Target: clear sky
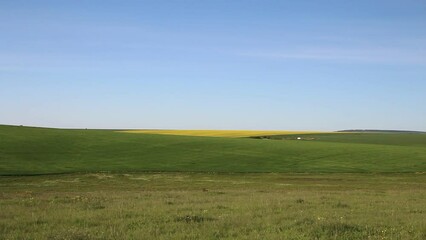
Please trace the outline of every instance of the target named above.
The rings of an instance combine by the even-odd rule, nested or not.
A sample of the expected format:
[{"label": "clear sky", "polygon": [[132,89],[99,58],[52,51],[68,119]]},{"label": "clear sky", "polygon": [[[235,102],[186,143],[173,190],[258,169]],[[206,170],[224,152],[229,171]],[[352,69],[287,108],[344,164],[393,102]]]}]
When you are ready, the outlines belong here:
[{"label": "clear sky", "polygon": [[267,129],[300,130],[381,129],[426,130],[426,0],[291,1],[243,0],[116,1],[104,0],[42,1],[1,0],[0,5],[0,124],[79,128],[156,128],[179,129]]}]

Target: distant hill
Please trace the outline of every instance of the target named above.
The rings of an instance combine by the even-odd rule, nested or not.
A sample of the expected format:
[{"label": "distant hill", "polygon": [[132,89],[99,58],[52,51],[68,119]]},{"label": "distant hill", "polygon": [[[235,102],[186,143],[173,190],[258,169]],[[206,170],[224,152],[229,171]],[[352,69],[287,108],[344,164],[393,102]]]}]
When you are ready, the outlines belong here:
[{"label": "distant hill", "polygon": [[370,129],[372,130],[366,129],[351,129],[349,130],[345,130],[335,131],[338,132],[343,132],[354,133],[358,132],[363,133],[403,133],[420,134],[425,134],[426,132],[419,131],[415,131],[397,130],[380,130]]}]

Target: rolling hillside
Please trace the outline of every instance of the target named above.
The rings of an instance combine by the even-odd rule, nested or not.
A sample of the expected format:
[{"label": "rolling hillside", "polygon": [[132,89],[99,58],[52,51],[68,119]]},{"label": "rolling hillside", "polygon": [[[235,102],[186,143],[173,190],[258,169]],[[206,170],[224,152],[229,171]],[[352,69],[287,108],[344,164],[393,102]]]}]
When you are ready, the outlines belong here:
[{"label": "rolling hillside", "polygon": [[360,134],[314,134],[302,136],[311,136],[315,140],[305,141],[284,140],[279,141],[242,138],[231,138],[165,135],[157,134],[136,134],[106,130],[70,130],[6,126],[0,127],[0,175],[21,175],[108,171],[113,172],[169,171],[176,172],[287,172],[320,173],[357,172],[426,172],[426,135]]}]

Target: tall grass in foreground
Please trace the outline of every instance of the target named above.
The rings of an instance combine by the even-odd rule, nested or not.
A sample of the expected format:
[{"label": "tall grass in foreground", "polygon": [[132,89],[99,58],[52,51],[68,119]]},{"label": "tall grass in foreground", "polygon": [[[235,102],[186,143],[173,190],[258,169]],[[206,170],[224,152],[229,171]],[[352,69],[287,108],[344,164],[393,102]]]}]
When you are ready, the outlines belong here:
[{"label": "tall grass in foreground", "polygon": [[5,239],[426,239],[426,174],[331,174],[323,175],[301,174],[192,174],[188,173],[148,174],[97,174],[26,177],[0,177],[0,238]]}]

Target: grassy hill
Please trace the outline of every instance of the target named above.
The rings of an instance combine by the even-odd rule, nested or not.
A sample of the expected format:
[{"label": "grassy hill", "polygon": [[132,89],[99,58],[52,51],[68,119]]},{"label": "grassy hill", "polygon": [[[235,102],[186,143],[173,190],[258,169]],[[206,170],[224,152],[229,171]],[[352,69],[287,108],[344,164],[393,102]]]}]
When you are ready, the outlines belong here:
[{"label": "grassy hill", "polygon": [[300,140],[320,142],[347,143],[370,144],[384,145],[405,146],[411,146],[426,147],[426,134],[418,133],[419,134],[409,133],[340,133],[330,134],[326,133],[324,134],[321,133],[317,134],[290,134],[282,135],[260,136],[256,136],[252,138],[278,140],[298,140],[299,137]]},{"label": "grassy hill", "polygon": [[398,133],[415,134],[425,134],[426,132],[418,131],[399,130],[384,130],[366,129],[353,129],[349,130],[341,130],[336,132],[347,133]]},{"label": "grassy hill", "polygon": [[378,134],[364,133],[318,134],[302,135],[310,141],[295,141],[291,139],[298,135],[285,135],[286,140],[278,141],[244,138],[232,138],[164,135],[160,134],[137,134],[107,130],[73,130],[4,126],[0,127],[0,175],[19,175],[109,171],[116,172],[160,171],[187,172],[298,172],[321,173],[356,172],[426,172],[426,134]]}]

